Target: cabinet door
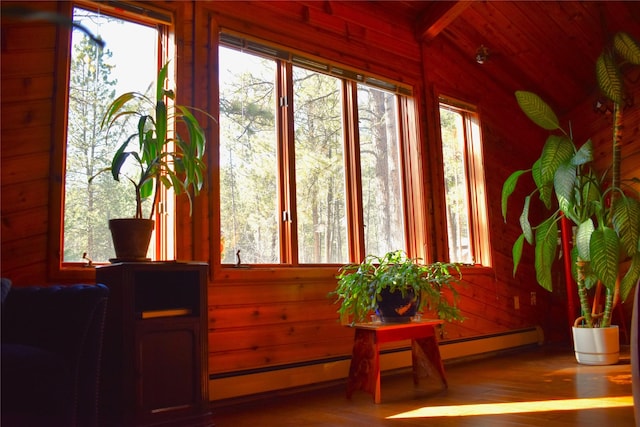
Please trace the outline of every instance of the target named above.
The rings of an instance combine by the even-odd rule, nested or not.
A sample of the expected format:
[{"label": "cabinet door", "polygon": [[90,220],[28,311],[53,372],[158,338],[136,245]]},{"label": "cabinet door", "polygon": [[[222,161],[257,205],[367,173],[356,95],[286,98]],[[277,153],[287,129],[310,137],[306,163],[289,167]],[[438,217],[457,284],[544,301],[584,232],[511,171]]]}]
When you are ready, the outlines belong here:
[{"label": "cabinet door", "polygon": [[192,412],[198,409],[202,398],[200,391],[200,327],[198,318],[175,317],[166,319],[146,319],[137,322],[137,355],[136,390],[138,415],[143,419],[164,413],[168,415],[178,412]]}]

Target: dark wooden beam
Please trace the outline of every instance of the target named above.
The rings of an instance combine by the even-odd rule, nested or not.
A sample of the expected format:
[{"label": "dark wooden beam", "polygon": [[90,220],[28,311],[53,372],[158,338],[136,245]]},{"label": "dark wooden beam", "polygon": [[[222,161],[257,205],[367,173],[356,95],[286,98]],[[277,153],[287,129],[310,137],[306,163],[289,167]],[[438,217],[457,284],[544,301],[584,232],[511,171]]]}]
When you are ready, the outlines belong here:
[{"label": "dark wooden beam", "polygon": [[474,1],[466,0],[458,0],[456,1],[437,1],[431,2],[430,6],[425,9],[416,20],[416,36],[417,40],[427,42],[431,41],[463,12]]}]

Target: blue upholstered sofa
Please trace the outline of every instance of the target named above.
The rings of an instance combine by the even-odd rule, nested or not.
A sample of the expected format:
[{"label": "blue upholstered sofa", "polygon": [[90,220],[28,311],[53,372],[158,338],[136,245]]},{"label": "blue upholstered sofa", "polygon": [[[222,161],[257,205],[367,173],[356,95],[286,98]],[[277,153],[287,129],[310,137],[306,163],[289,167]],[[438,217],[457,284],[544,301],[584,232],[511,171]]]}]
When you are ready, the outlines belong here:
[{"label": "blue upholstered sofa", "polygon": [[[29,427],[33,426],[62,427],[89,427],[97,425],[99,378],[104,321],[109,290],[105,285],[76,284],[41,287],[12,287],[3,297],[1,319],[1,426],[6,427]],[[6,292],[8,282],[3,278],[3,287]]]}]

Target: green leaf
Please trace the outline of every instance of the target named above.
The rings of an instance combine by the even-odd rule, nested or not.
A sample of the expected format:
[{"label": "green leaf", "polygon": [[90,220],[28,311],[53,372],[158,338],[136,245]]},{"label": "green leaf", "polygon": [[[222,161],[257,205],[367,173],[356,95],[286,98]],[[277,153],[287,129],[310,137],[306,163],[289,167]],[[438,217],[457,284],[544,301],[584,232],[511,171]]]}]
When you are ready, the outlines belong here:
[{"label": "green leaf", "polygon": [[636,40],[626,32],[618,32],[615,36],[613,42],[615,51],[623,58],[627,61],[631,63],[636,65],[640,65],[640,46]]},{"label": "green leaf", "polygon": [[523,210],[519,219],[522,231],[523,231],[523,235],[526,240],[529,244],[533,244],[533,240],[534,238],[531,225],[529,219],[528,219],[530,203],[530,196],[526,196],[525,199]]},{"label": "green leaf", "polygon": [[156,82],[156,103],[163,100],[165,93],[164,86],[167,79],[169,61],[163,65],[163,66],[159,72],[157,81]]},{"label": "green leaf", "polygon": [[563,164],[569,162],[574,155],[575,151],[575,147],[570,139],[564,136],[550,135],[544,145],[540,159],[540,179],[543,184],[553,182],[557,169]]},{"label": "green leaf", "polygon": [[546,209],[551,209],[551,202],[553,194],[553,189],[555,173],[561,164],[569,161],[573,155],[574,151],[574,147],[572,143],[568,138],[554,135],[550,135],[543,148],[541,156],[534,164],[532,170],[532,174],[538,190],[540,199],[545,205]]},{"label": "green leaf", "polygon": [[620,71],[615,62],[612,52],[608,51],[604,51],[598,58],[596,62],[596,75],[599,87],[605,96],[617,104],[622,104],[623,100],[623,81]]},{"label": "green leaf", "polygon": [[153,193],[153,181],[151,180],[147,180],[141,185],[140,189],[140,193],[141,197],[143,200],[149,198]]},{"label": "green leaf", "polygon": [[512,250],[513,266],[513,275],[515,278],[519,262],[520,262],[523,250],[524,238],[526,237],[522,233],[514,243]]},{"label": "green leaf", "polygon": [[518,170],[511,174],[503,184],[502,195],[501,199],[502,215],[505,222],[506,222],[507,208],[507,204],[509,196],[514,192],[519,178],[521,175],[527,172],[527,170]]},{"label": "green leaf", "polygon": [[640,238],[640,201],[627,197],[622,197],[615,200],[612,210],[613,211],[612,220],[612,224],[616,232],[620,239],[620,242],[627,255],[631,256],[637,252]]},{"label": "green leaf", "polygon": [[129,142],[137,136],[135,134],[129,136],[117,150],[113,157],[110,169],[114,180],[119,181],[121,170],[122,167],[131,153],[124,151],[128,148]]},{"label": "green leaf", "polygon": [[536,124],[546,130],[552,130],[559,129],[559,121],[554,111],[537,95],[531,92],[525,91],[516,91],[515,95],[518,103],[523,112]]},{"label": "green leaf", "polygon": [[571,160],[571,164],[577,166],[585,164],[593,160],[593,145],[591,140],[589,139],[580,147],[574,156]]},{"label": "green leaf", "polygon": [[591,260],[589,247],[592,234],[595,228],[593,223],[591,219],[588,219],[582,223],[578,225],[575,238],[576,238],[576,243],[575,245],[578,251],[578,254],[581,259],[585,261],[589,261]]},{"label": "green leaf", "polygon": [[577,172],[576,167],[567,162],[558,166],[554,178],[554,188],[560,209],[569,217],[572,217],[572,214],[575,201],[575,190],[577,186]]},{"label": "green leaf", "polygon": [[167,138],[167,130],[168,123],[167,108],[165,103],[163,99],[157,101],[156,108],[156,139],[157,137],[156,145],[161,151],[165,145]]},{"label": "green leaf", "polygon": [[620,286],[620,290],[621,300],[624,302],[630,293],[633,288],[637,283],[640,276],[640,250],[634,254],[628,270],[624,277],[622,278]]},{"label": "green leaf", "polygon": [[590,171],[587,175],[583,175],[580,179],[581,189],[580,193],[578,193],[581,198],[577,203],[584,209],[583,217],[590,217],[593,213],[595,209],[595,203],[599,202],[601,197],[599,184],[598,184],[596,176]]},{"label": "green leaf", "polygon": [[552,216],[539,225],[536,231],[535,260],[536,277],[539,284],[545,289],[549,291],[553,290],[552,267],[555,257],[559,237],[558,228],[555,216]]},{"label": "green leaf", "polygon": [[127,92],[118,97],[108,106],[101,122],[101,129],[103,129],[107,126],[111,126],[118,118],[130,115],[137,115],[138,111],[126,111],[128,110],[121,111],[128,102],[135,99],[146,100],[147,98],[143,95],[137,92]]},{"label": "green leaf", "polygon": [[539,193],[539,198],[544,204],[547,209],[551,209],[551,200],[553,193],[553,184],[551,181],[546,183],[542,182],[541,167],[541,162],[539,158],[533,165],[531,170],[532,172],[532,177]]},{"label": "green leaf", "polygon": [[594,230],[591,237],[590,244],[591,266],[595,273],[605,286],[610,289],[614,288],[618,276],[619,260],[619,240],[615,230],[609,227],[603,226]]}]

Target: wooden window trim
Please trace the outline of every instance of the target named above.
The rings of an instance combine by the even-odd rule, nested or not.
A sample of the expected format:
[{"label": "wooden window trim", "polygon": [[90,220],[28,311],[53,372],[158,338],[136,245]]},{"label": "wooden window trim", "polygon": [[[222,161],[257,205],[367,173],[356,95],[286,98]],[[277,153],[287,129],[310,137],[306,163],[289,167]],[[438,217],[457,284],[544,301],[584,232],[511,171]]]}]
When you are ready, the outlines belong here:
[{"label": "wooden window trim", "polygon": [[[473,105],[441,94],[438,98],[438,123],[440,123],[439,108],[443,106],[463,115],[463,124],[465,136],[465,169],[468,185],[467,189],[469,204],[468,208],[474,265],[491,268],[492,264],[489,237],[488,206],[486,200],[486,184],[483,157],[482,144],[481,118],[477,108]],[[445,249],[448,254],[448,240],[445,235]],[[439,133],[440,152],[442,150],[441,134]],[[446,203],[441,207],[446,210]]]}]

